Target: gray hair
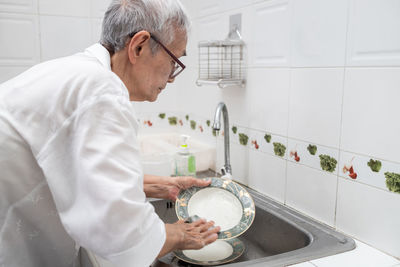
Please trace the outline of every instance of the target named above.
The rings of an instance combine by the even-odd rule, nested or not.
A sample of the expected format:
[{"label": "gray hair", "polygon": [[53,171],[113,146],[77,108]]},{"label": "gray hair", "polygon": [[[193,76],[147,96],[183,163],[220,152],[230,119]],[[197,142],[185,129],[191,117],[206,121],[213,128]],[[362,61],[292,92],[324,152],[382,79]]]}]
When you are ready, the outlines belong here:
[{"label": "gray hair", "polygon": [[[102,31],[100,43],[104,45],[108,49],[117,52],[124,49],[130,34],[145,30],[154,35],[165,45],[171,44],[175,37],[175,31],[182,31],[187,35],[189,30],[190,24],[188,17],[185,10],[179,0],[113,0],[107,10],[104,17],[102,27]],[[157,50],[159,45],[155,42],[151,42],[151,48],[154,54]]]}]

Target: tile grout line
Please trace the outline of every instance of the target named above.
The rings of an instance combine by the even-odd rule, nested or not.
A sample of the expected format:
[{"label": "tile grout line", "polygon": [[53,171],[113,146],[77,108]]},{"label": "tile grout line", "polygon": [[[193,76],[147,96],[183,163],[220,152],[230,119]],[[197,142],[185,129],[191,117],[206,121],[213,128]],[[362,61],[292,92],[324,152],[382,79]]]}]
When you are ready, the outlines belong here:
[{"label": "tile grout line", "polygon": [[38,24],[37,23],[38,30],[38,37],[39,49],[39,62],[43,62],[43,58],[42,43],[41,23],[41,18],[40,14],[39,1],[36,2],[37,6],[36,4],[37,15],[36,13]]},{"label": "tile grout line", "polygon": [[[289,156],[287,155],[291,152],[288,151],[289,141],[289,133],[290,109],[290,105],[292,90],[292,79],[293,71],[290,67],[288,70],[289,74],[289,84],[287,100],[287,110],[286,137],[286,145],[287,151],[286,158],[283,159],[287,162],[285,162],[285,176],[284,199],[284,205],[287,205],[288,177]],[[289,32],[289,52],[288,50],[289,58],[289,65],[293,65],[294,58],[293,55],[294,55],[293,50],[292,44],[293,34],[293,28],[294,22],[295,10],[291,1],[287,1],[287,6],[289,10],[290,15]]]},{"label": "tile grout line", "polygon": [[[342,154],[340,149],[342,146],[343,123],[344,104],[345,96],[346,76],[346,72],[347,58],[349,46],[349,44],[348,46],[350,30],[349,32],[350,24],[350,11],[351,13],[350,0],[347,4],[347,17],[346,30],[345,47],[346,47],[344,55],[343,79],[342,84],[342,93],[341,106],[340,125],[339,144],[339,148],[338,163],[340,162]],[[336,229],[337,229],[337,219],[339,196],[339,183],[340,171],[339,169],[337,175],[336,194],[335,203],[334,216],[334,220],[333,224]]]},{"label": "tile grout line", "polygon": [[375,186],[367,183],[353,180],[345,177],[339,176],[339,179],[342,179],[343,181],[350,182],[357,184],[358,184],[369,187],[370,188],[379,190],[390,194],[394,194],[398,195],[398,193]]},{"label": "tile grout line", "polygon": [[[290,110],[290,105],[292,86],[292,70],[289,70],[289,83],[288,94],[287,113],[287,117],[286,134],[286,138],[287,146],[288,148],[289,140],[289,130]],[[287,197],[288,177],[288,163],[289,159],[287,158],[286,157],[285,168],[285,179],[284,198],[284,205],[287,205]]]},{"label": "tile grout line", "polygon": [[[340,149],[342,140],[343,126],[343,115],[344,103],[345,87],[346,75],[346,71],[344,67],[343,72],[342,91],[341,107],[340,124],[339,144],[339,146],[338,165],[341,161],[341,157],[343,156]],[[334,214],[334,225],[336,229],[337,227],[337,215],[338,207],[339,187],[340,167],[339,165],[338,168],[337,178],[336,191],[335,207]]]}]

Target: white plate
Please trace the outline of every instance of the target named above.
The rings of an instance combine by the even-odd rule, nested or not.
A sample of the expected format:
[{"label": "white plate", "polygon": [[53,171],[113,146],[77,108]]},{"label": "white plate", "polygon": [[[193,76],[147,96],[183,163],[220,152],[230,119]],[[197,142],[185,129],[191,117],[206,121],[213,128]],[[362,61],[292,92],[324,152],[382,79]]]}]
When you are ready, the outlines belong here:
[{"label": "white plate", "polygon": [[196,215],[209,221],[214,221],[216,226],[220,226],[221,230],[218,235],[218,239],[227,239],[239,236],[249,228],[253,221],[255,216],[255,208],[253,200],[247,191],[241,186],[232,180],[214,177],[205,179],[212,179],[211,184],[207,187],[202,188],[198,187],[194,187],[181,191],[176,202],[176,212],[179,219],[185,219],[191,216]]},{"label": "white plate", "polygon": [[174,252],[175,256],[181,260],[194,264],[203,265],[217,265],[226,263],[234,260],[241,256],[244,251],[244,244],[238,238],[234,238],[229,240],[217,240],[209,245],[206,246],[199,250],[190,250],[176,251]]}]

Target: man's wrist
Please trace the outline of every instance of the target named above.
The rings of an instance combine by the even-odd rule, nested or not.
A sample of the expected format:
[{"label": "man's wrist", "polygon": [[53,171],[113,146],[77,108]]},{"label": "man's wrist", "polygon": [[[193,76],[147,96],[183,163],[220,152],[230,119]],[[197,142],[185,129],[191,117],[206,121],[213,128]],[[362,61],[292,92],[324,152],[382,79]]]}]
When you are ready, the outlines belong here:
[{"label": "man's wrist", "polygon": [[180,232],[178,227],[177,227],[173,224],[165,224],[166,235],[166,239],[164,245],[159,254],[157,258],[159,258],[173,251],[181,248],[183,243],[184,239],[183,233]]}]

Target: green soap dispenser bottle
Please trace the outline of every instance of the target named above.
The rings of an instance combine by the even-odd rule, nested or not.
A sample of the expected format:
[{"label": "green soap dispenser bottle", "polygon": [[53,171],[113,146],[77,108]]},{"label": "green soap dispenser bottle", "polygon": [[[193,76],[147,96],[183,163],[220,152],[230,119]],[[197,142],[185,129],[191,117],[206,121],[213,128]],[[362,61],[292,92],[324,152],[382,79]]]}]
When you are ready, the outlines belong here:
[{"label": "green soap dispenser bottle", "polygon": [[178,176],[195,176],[196,174],[196,167],[195,156],[191,153],[190,152],[187,144],[187,140],[191,137],[187,135],[181,135],[181,144],[179,149],[175,156],[175,175]]}]

